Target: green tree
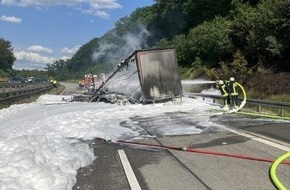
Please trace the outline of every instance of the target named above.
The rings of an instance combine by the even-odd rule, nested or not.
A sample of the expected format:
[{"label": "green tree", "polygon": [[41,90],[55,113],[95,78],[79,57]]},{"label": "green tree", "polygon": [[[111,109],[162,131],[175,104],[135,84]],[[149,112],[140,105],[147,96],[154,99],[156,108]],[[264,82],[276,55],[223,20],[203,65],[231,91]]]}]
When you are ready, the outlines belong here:
[{"label": "green tree", "polygon": [[[66,70],[67,70],[67,61],[60,59],[61,60],[56,60],[55,62],[51,64],[47,64],[45,68],[45,69],[47,72],[49,76],[54,77],[63,75],[64,77],[66,74],[67,73],[63,71]],[[66,78],[61,76],[62,80]],[[60,80],[59,78],[58,80]]]},{"label": "green tree", "polygon": [[[274,66],[277,67],[283,67],[283,63],[288,62],[289,58],[290,42],[290,19],[289,21],[290,12],[289,8],[290,4],[289,0],[267,0],[259,2],[255,7],[246,4],[239,4],[236,9],[236,14],[234,18],[232,27],[231,38],[235,46],[240,49],[245,53],[246,57],[250,64],[252,66],[261,61],[265,66],[270,67]],[[285,70],[288,66],[284,66]]]},{"label": "green tree", "polygon": [[8,41],[2,38],[0,38],[0,69],[4,71],[8,71],[13,69],[12,68],[13,64],[16,59],[13,53],[13,48],[10,41]]},{"label": "green tree", "polygon": [[199,57],[202,63],[208,65],[213,66],[217,66],[218,62],[225,59],[229,59],[233,52],[233,45],[229,37],[230,27],[232,22],[222,17],[218,17],[210,22],[206,22],[190,30],[189,34],[187,36],[188,49],[187,58],[189,60],[195,60],[195,57]]},{"label": "green tree", "polygon": [[99,44],[99,38],[95,38],[90,41],[82,46],[74,55],[68,63],[67,65],[69,70],[73,72],[75,72],[83,69],[92,65],[93,63],[92,55],[94,50],[97,49],[97,48]]},{"label": "green tree", "polygon": [[176,35],[183,34],[187,34],[190,29],[206,21],[210,21],[217,16],[226,16],[230,11],[232,7],[231,1],[227,0],[186,0],[182,1],[178,0],[155,0],[156,4],[155,7],[156,14],[149,25],[149,30],[162,36],[158,39],[164,38],[171,39]]},{"label": "green tree", "polygon": [[[178,62],[184,72],[187,69],[191,70],[202,69],[205,74],[210,73],[210,77],[214,75],[215,68],[224,69],[229,69],[229,72],[234,71],[236,67],[244,63],[244,69],[250,69],[258,64],[270,68],[275,68],[277,71],[282,70],[289,71],[290,55],[290,0],[284,0],[186,0],[182,1],[178,0],[155,0],[155,5],[137,9],[129,15],[122,18],[115,23],[115,27],[100,38],[96,38],[83,45],[75,55],[69,60],[65,61],[64,67],[58,67],[57,64],[48,65],[47,70],[55,74],[62,74],[68,77],[80,77],[85,73],[96,73],[114,68],[113,64],[131,53],[135,47],[126,47],[126,40],[131,42],[141,40],[142,36],[138,36],[138,38],[130,38],[130,34],[138,34],[146,29],[151,35],[145,39],[148,41],[140,43],[142,48],[175,48],[177,53]],[[122,55],[119,54],[122,49]]]}]

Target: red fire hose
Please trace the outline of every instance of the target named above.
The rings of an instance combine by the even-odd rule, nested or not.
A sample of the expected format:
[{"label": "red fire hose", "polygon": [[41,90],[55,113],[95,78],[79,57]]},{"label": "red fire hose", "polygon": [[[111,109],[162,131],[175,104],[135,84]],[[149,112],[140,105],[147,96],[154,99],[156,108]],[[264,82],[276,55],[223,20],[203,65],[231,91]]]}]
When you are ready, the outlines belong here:
[{"label": "red fire hose", "polygon": [[[142,143],[127,141],[123,141],[119,140],[121,141],[117,141],[117,143],[130,144],[144,146],[162,149],[174,150],[178,150],[183,151],[197,153],[213,155],[229,157],[242,159],[258,161],[267,162],[273,163],[275,160],[255,157],[244,155],[232,154],[206,150],[199,149],[186,147],[178,147],[170,146],[156,145],[152,144]],[[290,165],[290,161],[284,161],[280,164],[285,164]]]}]

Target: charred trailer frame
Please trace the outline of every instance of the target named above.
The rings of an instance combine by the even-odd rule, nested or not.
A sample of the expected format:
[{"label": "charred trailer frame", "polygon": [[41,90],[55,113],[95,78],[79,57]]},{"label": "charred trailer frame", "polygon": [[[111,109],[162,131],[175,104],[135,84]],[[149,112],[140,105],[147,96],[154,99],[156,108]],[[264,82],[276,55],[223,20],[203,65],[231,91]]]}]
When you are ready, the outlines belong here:
[{"label": "charred trailer frame", "polygon": [[180,76],[179,73],[175,49],[152,49],[148,50],[137,50],[126,59],[121,62],[118,67],[97,90],[95,94],[92,96],[91,101],[98,101],[105,98],[112,102],[116,101],[121,98],[126,99],[132,103],[144,103],[170,100],[177,97],[181,98],[183,94]]}]

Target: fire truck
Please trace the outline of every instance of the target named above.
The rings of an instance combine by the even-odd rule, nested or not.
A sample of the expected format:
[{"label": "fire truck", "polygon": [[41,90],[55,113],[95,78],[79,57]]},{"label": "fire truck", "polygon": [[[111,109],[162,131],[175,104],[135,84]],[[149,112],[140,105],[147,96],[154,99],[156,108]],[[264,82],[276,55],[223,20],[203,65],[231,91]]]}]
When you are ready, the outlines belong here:
[{"label": "fire truck", "polygon": [[79,87],[83,88],[85,92],[85,93],[90,94],[92,94],[96,88],[97,86],[98,78],[97,80],[97,75],[87,74],[89,75],[84,75],[84,76],[83,80],[79,81]]}]

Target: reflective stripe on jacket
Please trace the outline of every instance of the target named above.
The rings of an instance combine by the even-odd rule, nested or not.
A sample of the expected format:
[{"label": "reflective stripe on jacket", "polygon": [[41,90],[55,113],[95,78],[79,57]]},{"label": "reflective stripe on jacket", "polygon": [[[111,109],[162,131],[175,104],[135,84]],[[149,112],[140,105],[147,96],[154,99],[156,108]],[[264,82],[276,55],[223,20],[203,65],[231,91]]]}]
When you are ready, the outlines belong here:
[{"label": "reflective stripe on jacket", "polygon": [[230,82],[229,85],[228,90],[229,88],[229,94],[232,96],[238,95],[238,90],[237,92],[238,86],[236,83],[237,82]]},{"label": "reflective stripe on jacket", "polygon": [[221,93],[222,96],[224,97],[228,96],[228,91],[227,93],[226,85],[224,84],[220,86],[219,86]]}]

